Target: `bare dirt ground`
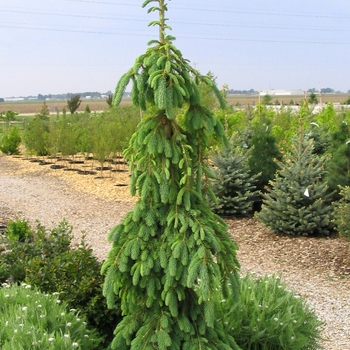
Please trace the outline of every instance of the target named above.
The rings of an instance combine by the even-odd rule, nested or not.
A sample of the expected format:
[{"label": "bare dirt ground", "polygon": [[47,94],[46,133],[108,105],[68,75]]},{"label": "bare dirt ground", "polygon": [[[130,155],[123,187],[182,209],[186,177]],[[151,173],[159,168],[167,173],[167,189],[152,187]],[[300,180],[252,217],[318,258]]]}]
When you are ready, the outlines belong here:
[{"label": "bare dirt ground", "polygon": [[[107,238],[110,229],[120,222],[127,211],[132,210],[135,199],[129,196],[129,175],[125,168],[115,168],[101,172],[104,178],[100,178],[100,173],[92,175],[82,175],[77,172],[78,168],[93,169],[94,164],[75,164],[70,166],[76,170],[51,169],[51,164],[44,165],[21,158],[0,155],[0,225],[16,217],[25,217],[32,225],[36,220],[49,229],[64,218],[74,227],[73,232],[78,243],[83,230],[86,236],[86,240],[92,247],[97,258],[105,259],[110,247]],[[324,322],[323,335],[326,340],[323,347],[328,350],[350,350],[350,242],[336,235],[326,238],[290,237],[271,233],[253,218],[227,220],[229,232],[239,246],[238,256],[242,269],[242,273],[250,272],[258,275],[269,274],[281,274],[283,280],[300,295],[306,297],[308,303]]]}]

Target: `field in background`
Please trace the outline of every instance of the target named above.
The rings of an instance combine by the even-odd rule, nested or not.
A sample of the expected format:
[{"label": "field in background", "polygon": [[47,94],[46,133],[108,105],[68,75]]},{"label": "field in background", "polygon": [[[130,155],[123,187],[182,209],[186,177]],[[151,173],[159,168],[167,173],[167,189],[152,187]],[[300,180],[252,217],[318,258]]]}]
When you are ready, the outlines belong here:
[{"label": "field in background", "polygon": [[[61,100],[57,101],[35,101],[13,102],[8,102],[0,103],[0,112],[5,112],[11,110],[20,114],[35,114],[40,113],[44,102],[49,108],[51,113],[55,114],[58,110],[61,114],[64,108],[66,108],[68,114],[67,101]],[[107,110],[106,109],[110,108],[105,100],[82,100],[81,104],[78,110],[79,112],[83,112],[88,104],[91,112]],[[130,104],[130,101],[124,100],[121,105],[125,104],[126,105]]]},{"label": "field in background", "polygon": [[[44,101],[33,101],[29,102],[26,101],[22,102],[8,102],[0,103],[0,112],[4,112],[11,110],[20,114],[35,114],[40,112]],[[228,104],[244,106],[250,105],[251,106],[256,105],[259,101],[259,95],[231,95],[227,97]],[[87,104],[92,112],[101,111],[108,109],[108,105],[105,100],[83,100],[78,110],[80,112],[84,111]],[[336,103],[344,103],[350,96],[350,94],[326,94],[321,96],[322,101],[320,101],[320,96],[317,96],[319,102],[325,103],[329,102]],[[272,103],[278,102],[288,105],[292,99],[296,104],[301,104],[305,97],[300,95],[295,96],[291,95],[292,96],[272,96]],[[65,106],[68,114],[67,101],[61,101],[45,101],[47,106],[50,108],[51,113],[61,112]],[[121,105],[131,105],[131,100],[123,100]]]},{"label": "field in background", "polygon": [[[227,98],[228,103],[234,105],[241,104],[239,105],[245,106],[249,105],[251,106],[259,103],[259,95],[229,95]],[[320,97],[318,94],[317,97],[318,101],[324,103],[330,102],[335,103],[343,103],[349,98],[350,94],[323,94],[320,101]],[[302,104],[305,98],[304,96],[300,95],[292,95],[288,96],[271,96],[273,105],[277,99],[279,103],[288,105],[292,99],[296,104]],[[263,95],[260,98],[261,102],[263,99]]]}]

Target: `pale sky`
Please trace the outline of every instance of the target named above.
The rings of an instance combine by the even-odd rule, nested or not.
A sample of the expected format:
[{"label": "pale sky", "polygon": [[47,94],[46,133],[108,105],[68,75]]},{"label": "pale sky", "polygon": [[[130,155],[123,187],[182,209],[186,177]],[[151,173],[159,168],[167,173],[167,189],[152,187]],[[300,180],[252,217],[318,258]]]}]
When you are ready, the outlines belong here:
[{"label": "pale sky", "polygon": [[[168,6],[168,24],[174,29],[168,33],[176,37],[175,44],[185,58],[203,74],[211,72],[216,76],[219,88],[225,83],[232,89],[289,89],[330,88],[344,92],[350,91],[350,1],[338,0],[287,0],[254,0],[246,1],[224,0],[219,1],[199,0],[170,0]],[[23,96],[97,91],[102,92],[113,91],[120,76],[132,66],[136,57],[145,52],[149,40],[158,39],[158,27],[148,27],[149,22],[157,19],[157,12],[147,14],[147,9],[141,7],[143,0],[0,0],[0,97]]]}]

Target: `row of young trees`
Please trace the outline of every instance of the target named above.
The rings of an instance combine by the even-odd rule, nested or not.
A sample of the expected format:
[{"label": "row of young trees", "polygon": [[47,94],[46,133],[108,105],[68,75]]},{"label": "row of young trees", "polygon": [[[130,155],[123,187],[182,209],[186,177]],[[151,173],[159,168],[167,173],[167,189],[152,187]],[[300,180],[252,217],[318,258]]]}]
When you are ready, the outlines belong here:
[{"label": "row of young trees", "polygon": [[23,133],[23,141],[27,153],[39,156],[54,156],[59,153],[63,156],[73,156],[78,153],[88,156],[93,155],[95,159],[102,163],[111,156],[123,151],[135,129],[140,117],[137,109],[130,107],[126,108],[114,108],[101,113],[76,113],[72,115],[65,114],[50,118],[46,115],[39,114],[27,125]]},{"label": "row of young trees", "polygon": [[[220,151],[207,153],[215,165],[217,180],[210,185],[218,199],[215,205],[208,195],[206,198],[215,212],[221,216],[236,216],[249,215],[253,211],[261,211],[263,198],[266,202],[267,191],[275,186],[274,179],[284,173],[280,171],[286,161],[291,165],[301,147],[300,134],[304,144],[313,139],[313,144],[309,146],[302,162],[294,175],[298,174],[302,166],[311,171],[310,164],[316,162],[309,157],[322,157],[322,166],[305,180],[300,182],[305,191],[311,183],[310,176],[327,185],[326,189],[315,191],[326,199],[321,207],[326,206],[324,221],[316,217],[324,223],[316,225],[314,230],[309,229],[313,224],[306,222],[301,213],[299,220],[304,221],[304,225],[298,224],[299,229],[288,233],[305,235],[314,234],[329,234],[333,228],[332,219],[332,207],[328,204],[340,199],[340,186],[347,186],[349,182],[350,153],[349,146],[349,114],[344,111],[336,112],[331,104],[318,114],[314,115],[305,103],[299,114],[294,114],[287,108],[278,113],[269,110],[264,104],[244,111],[231,108],[224,110],[216,109],[215,114],[225,127],[225,132],[231,139],[230,146],[220,150],[219,140],[212,136],[208,144],[210,149]],[[139,121],[139,109],[134,107],[115,108],[100,114],[83,113],[70,115],[65,114],[50,118],[44,104],[42,111],[27,126],[22,137],[17,129],[12,127],[11,132],[3,137],[1,149],[6,154],[23,139],[28,153],[40,156],[61,154],[65,156],[73,156],[77,153],[88,155],[93,154],[95,159],[101,164],[101,170],[105,160],[125,148]],[[284,206],[288,203],[281,204],[282,194],[289,196],[288,191],[295,191],[291,185],[293,179],[290,174],[284,181],[287,183],[282,192],[274,195],[276,203],[272,205],[282,209],[283,213],[289,212]],[[216,108],[215,96],[207,85],[200,83],[199,90],[203,103],[209,107]],[[273,210],[272,214],[276,223],[272,226],[275,231],[287,233],[287,229],[276,217],[278,210]],[[289,214],[283,214],[287,219],[287,225],[296,225]],[[178,118],[181,126],[185,128],[184,114],[180,113]],[[273,221],[271,217],[263,218],[262,214],[257,217],[268,224]],[[300,197],[299,204],[305,202],[305,195],[298,190]],[[312,204],[312,196],[306,200]],[[300,205],[295,207],[301,212]]]},{"label": "row of young trees", "polygon": [[[257,190],[264,194],[279,168],[278,163],[291,152],[294,137],[299,131],[301,120],[304,138],[313,140],[312,153],[325,156],[325,174],[321,177],[326,180],[330,192],[339,193],[339,186],[349,185],[350,152],[349,147],[350,132],[349,128],[350,114],[345,111],[336,112],[330,103],[319,114],[313,114],[307,104],[302,107],[301,112],[297,114],[286,108],[277,113],[262,105],[244,110],[237,109],[230,107],[225,110],[216,109],[215,94],[211,93],[205,85],[200,83],[199,88],[204,105],[215,110],[214,115],[221,121],[225,128],[225,134],[231,139],[230,148],[222,150],[220,158],[217,153],[221,146],[215,136],[210,139],[211,158],[223,174],[219,176],[226,176],[225,184],[220,180],[217,184],[221,183],[221,189],[217,188],[216,193],[221,203],[221,209],[217,208],[219,214],[225,216],[244,214],[249,212],[249,203],[254,202],[254,210],[260,210],[262,198],[253,191],[250,195],[245,187],[246,196],[240,197],[229,189],[234,185],[234,175],[229,178],[232,166],[244,177],[248,187],[253,183]],[[60,153],[64,156],[72,156],[77,153],[88,155],[93,153],[95,158],[102,163],[111,155],[126,148],[129,139],[135,131],[140,118],[139,109],[134,107],[114,108],[102,113],[77,113],[69,115],[65,114],[49,117],[49,112],[44,104],[41,112],[28,124],[22,134],[12,126],[2,138],[0,148],[5,153],[18,153],[18,146],[22,139],[28,154],[40,156],[48,155],[52,156]],[[233,203],[223,206],[224,197],[231,192],[231,201],[241,201],[246,206],[246,210],[226,209]],[[179,117],[180,125],[184,124],[184,114],[180,113]],[[240,157],[246,160],[240,160],[227,159]],[[334,199],[340,199],[336,194]],[[254,176],[254,182],[250,177]]]}]

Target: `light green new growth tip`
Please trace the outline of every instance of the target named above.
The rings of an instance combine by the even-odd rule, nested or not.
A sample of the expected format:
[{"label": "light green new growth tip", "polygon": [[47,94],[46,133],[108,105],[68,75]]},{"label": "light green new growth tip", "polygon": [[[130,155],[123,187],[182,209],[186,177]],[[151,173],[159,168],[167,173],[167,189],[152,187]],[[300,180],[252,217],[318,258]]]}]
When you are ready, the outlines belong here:
[{"label": "light green new growth tip", "polygon": [[158,6],[154,6],[149,8],[148,12],[159,11],[159,19],[149,23],[149,26],[159,26],[159,40],[152,40],[148,43],[150,47],[147,51],[136,59],[133,67],[121,77],[115,90],[113,104],[117,106],[120,102],[127,86],[132,80],[132,101],[135,106],[139,106],[142,110],[146,110],[147,104],[155,106],[160,110],[165,110],[166,114],[169,119],[175,119],[174,110],[177,108],[181,108],[187,103],[198,105],[200,104],[200,95],[197,87],[200,82],[204,83],[211,87],[219,101],[222,108],[225,108],[225,101],[221,93],[213,81],[207,76],[203,76],[195,69],[189,65],[188,60],[184,59],[181,52],[171,43],[176,38],[166,34],[166,29],[172,29],[166,23],[165,13],[168,9],[164,0],[148,0],[143,3],[143,8],[152,2],[158,3]]}]

